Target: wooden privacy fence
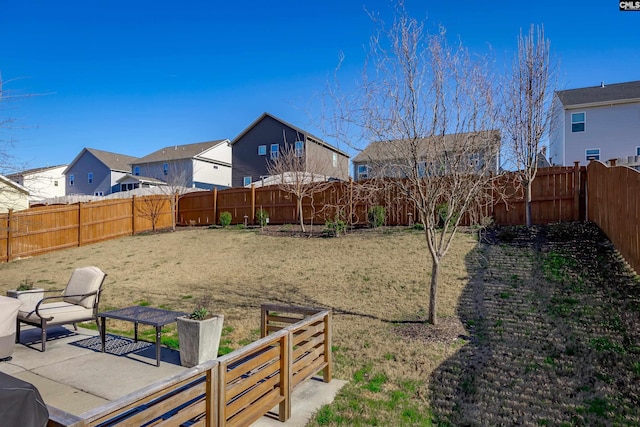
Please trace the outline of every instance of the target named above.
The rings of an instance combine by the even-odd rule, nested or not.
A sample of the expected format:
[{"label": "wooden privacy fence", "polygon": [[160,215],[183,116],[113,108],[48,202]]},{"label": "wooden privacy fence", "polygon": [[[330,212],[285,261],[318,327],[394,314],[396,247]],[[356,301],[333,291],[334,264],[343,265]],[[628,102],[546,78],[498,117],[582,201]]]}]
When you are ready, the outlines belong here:
[{"label": "wooden privacy fence", "polygon": [[185,372],[160,381],[145,388],[77,416],[49,407],[50,415],[48,427],[117,426],[149,425],[166,426],[245,426],[254,422],[278,405],[278,419],[285,422],[291,415],[291,396],[293,389],[322,370],[324,382],[331,382],[331,314],[329,310],[275,305],[262,305],[262,331],[272,331],[255,342],[226,355],[199,365]]},{"label": "wooden privacy fence", "polygon": [[14,259],[37,255],[61,249],[81,246],[150,230],[153,226],[149,211],[157,208],[157,228],[171,227],[171,213],[169,200],[159,195],[127,199],[118,199],[67,205],[55,205],[38,207],[16,212],[10,211],[6,214],[0,214],[0,261],[10,261]]},{"label": "wooden privacy fence", "polygon": [[[259,208],[268,211],[270,224],[294,224],[299,222],[295,196],[274,186],[258,188],[236,188],[211,192],[191,193],[180,199],[179,214],[180,222],[186,224],[218,224],[220,212],[229,212],[232,216],[232,224],[256,224],[255,214]],[[343,215],[351,219],[351,224],[367,225],[367,210],[374,205],[383,205],[386,210],[386,224],[392,226],[409,224],[418,220],[415,208],[410,201],[393,186],[379,187],[376,195],[366,202],[355,200],[352,194],[357,184],[352,182],[335,182],[325,190],[303,200],[303,216],[306,223],[324,224],[328,220],[333,220],[337,209],[341,209]],[[532,211],[534,223],[543,224],[554,222],[580,220],[585,218],[585,192],[584,188],[586,168],[578,166],[577,161],[574,167],[556,167],[540,169],[533,183]],[[502,225],[517,225],[525,223],[525,204],[522,190],[511,185],[505,192],[510,195],[507,199],[494,197],[493,202],[483,210],[482,215],[493,217],[495,223]],[[503,180],[508,183],[510,178]]]},{"label": "wooden privacy fence", "polygon": [[600,229],[606,234],[620,253],[636,272],[640,275],[640,172],[625,166],[615,166],[615,161],[610,161],[611,167],[597,161],[593,161],[588,165],[587,182],[587,219],[597,224]]},{"label": "wooden privacy fence", "polygon": [[[156,229],[169,228],[171,224],[171,212],[169,200],[164,196],[147,196],[68,205],[46,206],[0,215],[0,262],[36,255],[152,230],[152,212],[156,213]],[[261,188],[239,188],[189,193],[180,198],[176,223],[183,225],[203,225],[218,224],[220,212],[231,212],[233,224],[256,224],[256,210],[261,209],[268,211],[270,224],[293,224],[299,222],[295,196],[274,186]],[[381,205],[386,208],[386,225],[408,225],[418,220],[415,208],[397,188],[388,185],[380,188],[367,188],[374,194],[365,198],[361,197],[363,192],[355,182],[335,182],[323,191],[303,200],[303,216],[305,223],[323,224],[335,220],[337,212],[349,225],[367,225],[367,213],[370,206]],[[585,195],[586,169],[577,166],[540,169],[533,185],[532,220],[538,224],[585,219]],[[506,225],[524,224],[524,203],[522,191],[514,189],[508,199],[493,197],[493,203],[483,207],[482,215],[493,217],[495,224]],[[471,223],[472,214],[465,221]]]}]

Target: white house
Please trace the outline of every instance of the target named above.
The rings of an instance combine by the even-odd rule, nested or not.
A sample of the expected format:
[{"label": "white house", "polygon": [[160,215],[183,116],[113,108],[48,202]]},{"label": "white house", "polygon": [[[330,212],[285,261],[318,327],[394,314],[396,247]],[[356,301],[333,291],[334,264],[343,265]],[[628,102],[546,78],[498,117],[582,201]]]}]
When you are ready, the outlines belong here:
[{"label": "white house", "polygon": [[131,175],[156,179],[168,184],[209,190],[215,188],[226,188],[231,186],[231,169],[232,153],[231,144],[228,139],[166,147],[131,162]]},{"label": "white house", "polygon": [[9,210],[22,210],[30,208],[28,199],[29,195],[29,191],[24,187],[10,179],[0,174],[0,213],[6,212]]},{"label": "white house", "polygon": [[30,191],[29,202],[35,202],[56,197],[61,197],[65,195],[65,177],[63,173],[68,165],[57,165],[59,166],[44,167],[27,170],[9,175],[7,177]]},{"label": "white house", "polygon": [[552,165],[573,165],[573,161],[579,161],[583,166],[593,159],[605,162],[611,159],[618,159],[618,164],[636,165],[640,163],[640,81],[607,85],[603,83],[598,86],[557,91],[554,96],[549,145],[549,160]]}]

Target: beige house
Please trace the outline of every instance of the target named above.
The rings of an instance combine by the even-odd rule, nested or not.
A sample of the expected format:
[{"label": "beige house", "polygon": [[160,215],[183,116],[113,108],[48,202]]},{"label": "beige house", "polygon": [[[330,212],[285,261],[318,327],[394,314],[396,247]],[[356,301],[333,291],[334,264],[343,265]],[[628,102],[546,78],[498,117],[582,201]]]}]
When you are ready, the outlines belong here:
[{"label": "beige house", "polygon": [[42,201],[50,198],[61,197],[65,195],[65,178],[63,173],[68,165],[57,165],[59,166],[44,167],[27,170],[12,174],[6,177],[29,190],[29,202],[35,202]]},{"label": "beige house", "polygon": [[29,190],[6,177],[0,174],[0,213],[8,212],[10,210],[24,210],[29,208]]}]

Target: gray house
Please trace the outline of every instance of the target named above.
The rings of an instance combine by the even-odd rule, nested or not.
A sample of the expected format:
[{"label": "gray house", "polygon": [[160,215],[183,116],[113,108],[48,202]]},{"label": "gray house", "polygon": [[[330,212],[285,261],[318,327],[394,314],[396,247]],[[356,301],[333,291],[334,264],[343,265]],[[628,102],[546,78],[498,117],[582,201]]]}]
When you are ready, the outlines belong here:
[{"label": "gray house", "polygon": [[313,166],[315,170],[308,171],[331,178],[345,180],[349,179],[349,156],[342,151],[301,129],[270,114],[265,112],[237,136],[232,142],[232,161],[233,165],[232,180],[232,187],[247,186],[254,182],[259,182],[268,177],[267,165],[269,160],[277,157],[286,145],[294,146],[296,152],[305,157],[305,164]]},{"label": "gray house", "polygon": [[108,152],[90,148],[84,148],[63,172],[66,182],[66,195],[71,195],[82,194],[87,195],[102,196],[119,191],[120,185],[116,182],[131,170],[130,163],[137,159],[134,157],[116,153]]},{"label": "gray house", "polygon": [[[177,185],[185,187],[209,190],[216,188],[227,188],[231,186],[231,144],[228,139],[165,147],[148,155],[131,162],[130,174],[133,175],[133,180],[140,179],[139,187],[144,187],[144,180],[154,179],[173,186]],[[135,189],[135,183],[129,178],[127,182],[122,182],[121,184],[133,184]],[[157,185],[157,182],[146,182],[151,185]]]},{"label": "gray house", "polygon": [[617,159],[620,164],[640,164],[640,85],[640,81],[596,86],[555,92],[549,144],[549,159],[552,165],[573,165],[574,160],[583,165],[593,159],[605,162],[611,159]]},{"label": "gray house", "polygon": [[456,162],[463,160],[464,170],[489,170],[497,173],[499,166],[500,134],[496,129],[486,131],[451,134],[421,138],[416,141],[415,156],[410,144],[405,140],[377,141],[370,144],[352,159],[354,180],[359,181],[379,177],[405,177],[412,170],[416,170],[425,175],[439,175],[446,174],[447,168],[453,167],[447,158],[453,159],[460,150],[464,151],[465,159],[456,158]]}]

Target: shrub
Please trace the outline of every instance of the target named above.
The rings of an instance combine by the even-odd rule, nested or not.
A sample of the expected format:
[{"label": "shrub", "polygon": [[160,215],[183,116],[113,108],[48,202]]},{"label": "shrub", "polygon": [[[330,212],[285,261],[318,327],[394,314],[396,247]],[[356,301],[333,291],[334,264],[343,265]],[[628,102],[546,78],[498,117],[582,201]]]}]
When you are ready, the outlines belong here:
[{"label": "shrub", "polygon": [[229,212],[221,212],[220,215],[220,224],[224,227],[226,227],[230,225],[232,220],[232,214]]},{"label": "shrub", "polygon": [[268,223],[269,215],[268,211],[265,210],[261,208],[256,211],[256,218],[260,226],[263,227]]},{"label": "shrub", "polygon": [[383,206],[374,206],[369,209],[368,214],[368,221],[370,225],[374,228],[381,227],[384,223],[386,214],[386,210]]},{"label": "shrub", "polygon": [[342,220],[338,219],[333,220],[335,221],[326,221],[325,228],[324,232],[329,235],[337,237],[341,234],[345,232],[347,227],[346,223]]}]

